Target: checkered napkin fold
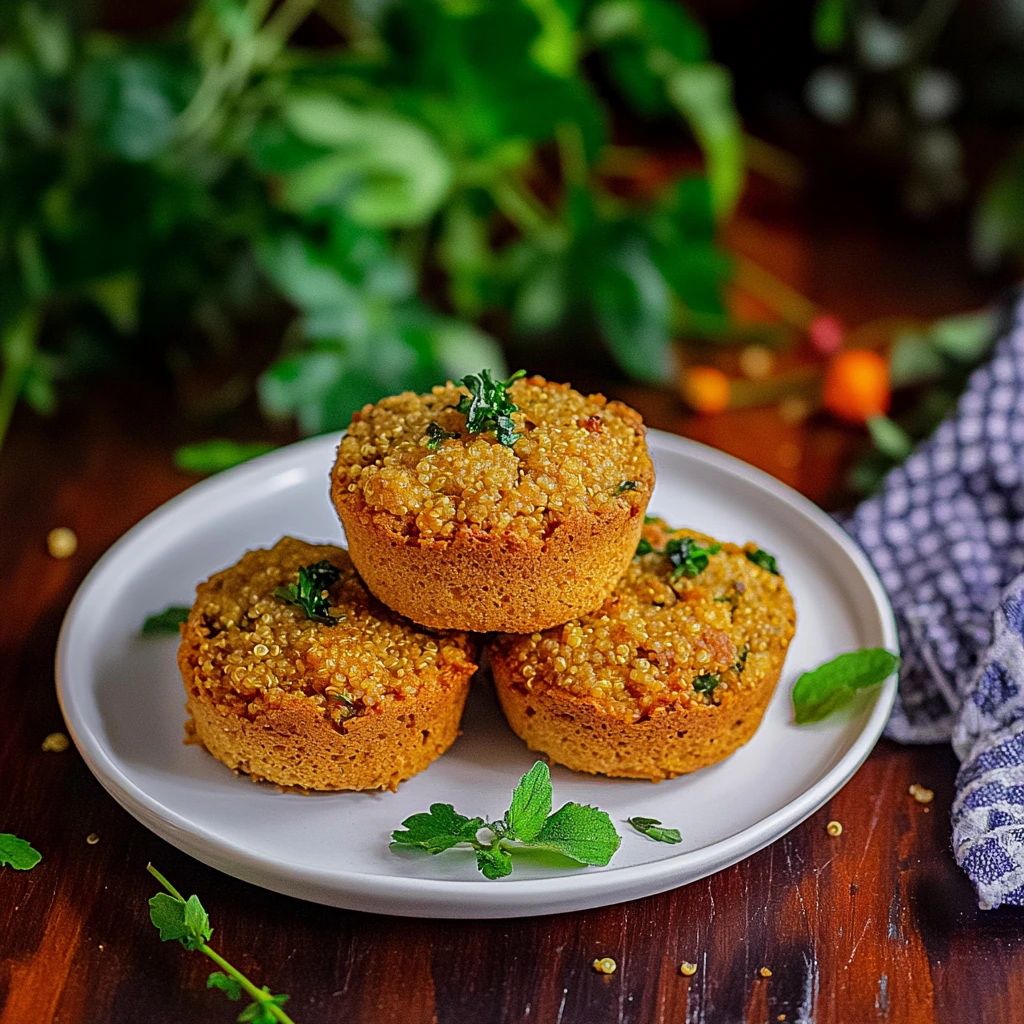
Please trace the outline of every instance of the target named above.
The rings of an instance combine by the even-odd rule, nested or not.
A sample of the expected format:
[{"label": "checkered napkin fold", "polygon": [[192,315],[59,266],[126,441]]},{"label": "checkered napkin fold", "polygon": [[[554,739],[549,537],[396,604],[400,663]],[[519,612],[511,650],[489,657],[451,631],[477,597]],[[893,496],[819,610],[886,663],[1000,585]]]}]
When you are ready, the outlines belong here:
[{"label": "checkered napkin fold", "polygon": [[886,735],[903,743],[925,743],[950,740],[961,763],[952,814],[955,859],[974,884],[983,910],[1005,904],[1024,905],[1024,552],[1024,294],[1017,294],[989,362],[974,372],[954,414],[901,465],[886,477],[881,492],[865,501],[843,523],[871,558],[890,597],[896,616],[903,658],[899,693]]}]

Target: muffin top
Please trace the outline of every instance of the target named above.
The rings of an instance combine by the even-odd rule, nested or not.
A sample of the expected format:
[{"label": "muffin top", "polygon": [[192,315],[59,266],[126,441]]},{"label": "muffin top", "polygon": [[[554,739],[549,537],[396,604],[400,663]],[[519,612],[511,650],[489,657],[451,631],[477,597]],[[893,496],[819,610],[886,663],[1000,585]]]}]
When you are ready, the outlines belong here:
[{"label": "muffin top", "polygon": [[599,610],[544,632],[527,636],[499,635],[491,647],[512,674],[512,684],[525,692],[554,686],[590,702],[607,714],[635,722],[696,702],[716,705],[729,689],[757,685],[766,674],[778,669],[795,629],[795,611],[783,579],[775,570],[774,559],[753,545],[720,544],[708,536],[689,530],[674,530],[661,519],[647,518],[637,553],[618,585]]},{"label": "muffin top", "polygon": [[432,633],[389,610],[368,592],[343,549],[285,537],[272,548],[250,551],[237,563],[198,586],[196,600],[182,632],[195,668],[191,684],[197,697],[202,687],[221,710],[254,716],[279,706],[285,696],[304,695],[337,724],[379,707],[384,702],[414,698],[421,688],[452,676],[466,677],[476,669],[474,644],[465,633]]},{"label": "muffin top", "polygon": [[459,531],[509,532],[525,538],[544,536],[554,522],[571,510],[597,512],[616,502],[645,507],[654,481],[641,416],[629,407],[597,395],[584,396],[567,385],[550,383],[540,376],[515,380],[506,390],[500,381],[491,392],[512,402],[499,420],[475,416],[468,388],[449,383],[423,395],[403,393],[357,411],[339,448],[334,481],[336,493],[373,513],[393,516],[397,532],[425,540],[452,538]]}]

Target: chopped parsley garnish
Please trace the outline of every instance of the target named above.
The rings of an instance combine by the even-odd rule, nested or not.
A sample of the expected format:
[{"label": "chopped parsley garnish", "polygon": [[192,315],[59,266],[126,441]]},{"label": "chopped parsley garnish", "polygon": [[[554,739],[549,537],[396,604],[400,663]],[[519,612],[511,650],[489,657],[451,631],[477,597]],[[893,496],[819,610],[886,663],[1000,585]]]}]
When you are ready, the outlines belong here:
[{"label": "chopped parsley garnish", "polygon": [[170,606],[162,611],[147,616],[142,625],[140,631],[144,635],[151,635],[167,633],[179,633],[179,626],[188,620],[190,608],[186,606]]},{"label": "chopped parsley garnish", "polygon": [[511,448],[521,436],[516,432],[512,414],[519,409],[512,401],[507,389],[518,379],[525,376],[526,370],[519,370],[505,381],[493,379],[489,369],[484,369],[478,374],[469,374],[456,383],[466,387],[470,394],[462,397],[455,409],[466,416],[466,430],[473,435],[490,430],[494,432],[499,443]]},{"label": "chopped parsley garnish", "polygon": [[775,575],[779,575],[776,558],[762,549],[759,548],[752,552],[746,552],[747,559],[761,568]]},{"label": "chopped parsley garnish", "polygon": [[626,820],[635,830],[655,841],[671,844],[677,844],[681,842],[681,835],[678,829],[667,828],[661,827],[662,823],[657,819],[641,817],[631,817]]},{"label": "chopped parsley garnish", "polygon": [[695,692],[708,695],[712,694],[721,681],[720,674],[702,674],[694,679],[692,685]]},{"label": "chopped parsley garnish", "polygon": [[667,542],[665,552],[674,568],[670,578],[675,580],[682,576],[692,578],[703,572],[708,566],[710,556],[718,553],[721,549],[721,544],[713,543],[708,547],[704,547],[692,538],[685,537],[672,539]]},{"label": "chopped parsley garnish", "polygon": [[621,495],[628,491],[636,490],[640,485],[640,481],[632,480],[624,480],[616,486],[614,493],[616,495]]},{"label": "chopped parsley garnish", "polygon": [[641,538],[637,547],[635,557],[640,557],[648,554],[654,551],[653,545],[649,541],[644,538]]},{"label": "chopped parsley garnish", "polygon": [[298,583],[275,588],[273,595],[281,600],[302,608],[310,619],[329,625],[335,625],[341,620],[337,617],[329,614],[328,590],[340,579],[340,570],[326,559],[314,564],[298,568]]},{"label": "chopped parsley garnish", "polygon": [[[620,845],[620,838],[608,814],[596,808],[569,802],[552,814],[552,788],[547,764],[539,761],[521,779],[512,796],[511,804],[501,820],[488,822],[479,817],[469,818],[456,812],[451,804],[433,804],[427,813],[415,814],[403,821],[403,829],[392,832],[392,850],[417,849],[434,855],[464,844],[474,850],[479,871],[488,879],[501,878],[513,872],[512,853],[526,848],[557,853],[579,864],[605,866]],[[487,840],[481,840],[478,833],[489,832]]]},{"label": "chopped parsley garnish", "polygon": [[437,451],[445,440],[452,439],[458,439],[462,436],[457,432],[446,431],[435,422],[430,422],[426,429],[426,447],[432,451]]}]

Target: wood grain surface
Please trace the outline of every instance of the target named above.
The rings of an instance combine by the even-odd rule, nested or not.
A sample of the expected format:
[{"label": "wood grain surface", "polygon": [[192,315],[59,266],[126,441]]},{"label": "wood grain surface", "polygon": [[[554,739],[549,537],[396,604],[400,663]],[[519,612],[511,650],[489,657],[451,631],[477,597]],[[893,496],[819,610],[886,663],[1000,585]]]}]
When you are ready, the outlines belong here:
[{"label": "wood grain surface", "polygon": [[[293,996],[288,1008],[298,1024],[506,1024],[510,1022],[766,1024],[781,1021],[823,1024],[1005,1022],[1024,1020],[1024,917],[1016,910],[981,912],[950,853],[949,812],[956,763],[948,747],[901,748],[884,740],[849,784],[822,810],[766,850],[705,880],[646,900],[571,915],[495,922],[417,921],[334,910],[267,893],[206,868],[149,833],[104,793],[75,752],[43,753],[43,736],[64,727],[54,694],[52,660],[61,617],[78,583],[103,550],[144,515],[194,481],[169,462],[174,445],[208,430],[181,423],[166,393],[116,381],[86,398],[71,399],[51,422],[20,414],[0,460],[0,827],[29,839],[45,857],[30,873],[0,868],[0,1024],[171,1024],[233,1021],[238,1007],[205,988],[208,962],[158,938],[148,919],[146,899],[156,890],[144,867],[152,859],[185,893],[197,892],[212,916],[216,948],[260,983]],[[763,260],[849,319],[907,311],[927,316],[967,308],[982,295],[927,238],[883,247],[880,226],[851,216],[846,224],[772,223],[769,214],[734,227],[733,245]],[[754,462],[821,501],[830,496],[859,438],[821,422],[791,427],[771,409],[742,411],[707,420],[689,419],[669,395],[620,387],[654,425],[686,433]],[[74,557],[59,562],[46,554],[45,535],[57,524],[73,527],[81,543]],[[906,791],[915,781],[936,790],[932,805],[918,805]],[[606,978],[590,965],[602,955],[616,958],[618,971]],[[698,965],[689,979],[678,972],[683,959]],[[824,828],[831,818],[844,824],[835,839]]]}]

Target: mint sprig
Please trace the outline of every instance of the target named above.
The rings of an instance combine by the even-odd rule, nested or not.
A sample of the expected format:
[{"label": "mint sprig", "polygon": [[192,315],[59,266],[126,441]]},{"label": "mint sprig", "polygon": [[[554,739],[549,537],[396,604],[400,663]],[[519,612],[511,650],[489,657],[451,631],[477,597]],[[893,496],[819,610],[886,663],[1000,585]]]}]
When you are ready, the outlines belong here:
[{"label": "mint sprig", "polygon": [[[591,806],[568,802],[552,814],[552,788],[547,764],[539,760],[521,779],[513,793],[510,805],[501,820],[488,822],[479,817],[469,818],[456,812],[451,804],[433,804],[428,812],[411,816],[402,823],[403,828],[392,832],[392,850],[418,849],[434,855],[464,844],[474,850],[479,870],[490,880],[508,876],[513,870],[512,854],[515,850],[536,849],[555,852],[580,864],[602,866],[607,864],[622,842],[608,814]],[[482,832],[489,833],[485,839],[479,838]]]},{"label": "mint sprig", "polygon": [[456,383],[467,388],[469,396],[462,396],[455,410],[466,416],[466,428],[469,433],[476,434],[491,430],[500,444],[511,448],[520,437],[511,416],[518,408],[511,399],[507,389],[518,379],[525,376],[526,370],[519,370],[506,380],[495,380],[489,369],[484,369],[478,374],[468,374]]},{"label": "mint sprig", "polygon": [[721,544],[714,542],[706,548],[691,537],[671,538],[666,544],[665,552],[674,568],[670,578],[674,581],[682,575],[692,579],[707,569],[710,557],[721,551]]},{"label": "mint sprig", "polygon": [[777,561],[775,557],[762,549],[758,548],[753,551],[746,552],[747,559],[756,565],[774,575],[780,575],[778,568]]},{"label": "mint sprig", "polygon": [[852,701],[856,691],[879,684],[899,668],[900,660],[898,656],[882,648],[868,648],[844,654],[800,676],[792,688],[792,699],[796,724],[807,724],[821,720]]},{"label": "mint sprig", "polygon": [[215,963],[221,970],[212,972],[207,979],[207,988],[219,988],[233,1001],[239,1001],[243,991],[254,1000],[243,1009],[237,1020],[251,1024],[296,1024],[281,1007],[290,997],[284,994],[274,995],[265,987],[259,988],[207,944],[213,932],[208,915],[197,896],[193,895],[186,900],[150,863],[146,869],[167,890],[153,896],[149,901],[151,922],[158,928],[162,941],[178,941],[188,950],[201,952]]},{"label": "mint sprig", "polygon": [[662,827],[661,820],[643,817],[631,817],[626,820],[636,831],[655,841],[670,844],[677,844],[681,842],[681,832],[677,829]]},{"label": "mint sprig", "polygon": [[35,867],[41,860],[41,854],[26,841],[12,834],[2,833],[0,837],[0,866],[8,865],[17,870],[29,870]]}]

